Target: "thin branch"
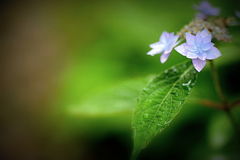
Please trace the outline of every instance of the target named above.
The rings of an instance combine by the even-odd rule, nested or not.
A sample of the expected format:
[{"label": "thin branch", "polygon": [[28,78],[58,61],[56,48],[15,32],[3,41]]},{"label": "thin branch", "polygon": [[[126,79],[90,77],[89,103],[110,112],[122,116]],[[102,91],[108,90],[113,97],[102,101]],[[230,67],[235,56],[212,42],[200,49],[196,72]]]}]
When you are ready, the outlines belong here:
[{"label": "thin branch", "polygon": [[208,100],[203,100],[199,102],[201,103],[199,104],[203,104],[202,105],[216,109],[223,110],[222,104]]},{"label": "thin branch", "polygon": [[227,99],[226,98],[222,90],[219,79],[217,73],[216,69],[212,60],[208,61],[210,62],[211,69],[214,83],[216,91],[223,105],[223,109],[225,110],[229,110],[228,105]]},{"label": "thin branch", "polygon": [[240,99],[236,101],[231,103],[231,104],[228,105],[228,108],[231,109],[235,107],[240,106]]},{"label": "thin branch", "polygon": [[[210,63],[212,74],[215,87],[215,88],[220,99],[222,104],[222,107],[220,104],[221,109],[226,113],[230,120],[238,136],[240,135],[240,129],[239,129],[237,124],[230,112],[230,108],[232,108],[240,104],[240,100],[232,103],[231,105],[228,103],[226,98],[224,94],[223,93],[220,83],[217,73],[216,69],[212,60],[210,60]],[[211,101],[210,105],[216,107],[218,107],[219,106],[215,104],[217,103],[212,103]]]}]

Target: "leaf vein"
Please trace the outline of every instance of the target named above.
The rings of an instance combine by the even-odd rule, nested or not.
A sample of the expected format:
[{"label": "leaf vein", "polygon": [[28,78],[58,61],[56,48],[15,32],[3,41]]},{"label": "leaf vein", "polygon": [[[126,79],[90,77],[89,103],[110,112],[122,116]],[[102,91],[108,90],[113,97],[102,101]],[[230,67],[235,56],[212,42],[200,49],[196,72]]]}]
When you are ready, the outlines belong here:
[{"label": "leaf vein", "polygon": [[[182,78],[183,77],[185,76],[192,67],[191,65],[187,68],[188,69],[184,71],[183,74],[180,75],[180,76],[172,86],[171,88],[163,99],[161,103],[158,105],[161,106],[167,97],[168,97],[172,90],[176,85]],[[153,122],[157,115],[159,111],[160,107],[158,107],[156,112],[150,123],[147,128],[146,131],[143,136],[143,139],[145,139],[145,137],[149,130],[152,125]]]}]

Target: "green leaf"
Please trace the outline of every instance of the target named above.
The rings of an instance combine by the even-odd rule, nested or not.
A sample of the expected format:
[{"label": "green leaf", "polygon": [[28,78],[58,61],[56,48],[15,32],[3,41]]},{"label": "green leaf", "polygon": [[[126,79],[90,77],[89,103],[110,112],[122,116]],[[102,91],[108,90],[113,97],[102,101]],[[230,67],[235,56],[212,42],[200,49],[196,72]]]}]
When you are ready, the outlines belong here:
[{"label": "green leaf", "polygon": [[164,130],[179,112],[187,97],[189,96],[190,92],[196,81],[197,73],[193,67],[191,62],[187,61],[179,65],[166,70],[161,74],[153,79],[148,85],[141,93],[138,99],[137,105],[133,117],[133,123],[132,121],[133,133],[134,147],[132,155],[132,159],[136,159],[137,156],[141,150],[146,147],[153,137]]},{"label": "green leaf", "polygon": [[154,77],[152,76],[147,76],[145,77],[137,78],[120,82],[122,83],[112,85],[94,94],[92,94],[84,99],[84,100],[77,104],[69,106],[68,109],[69,113],[73,115],[97,116],[102,115],[110,115],[110,114],[126,112],[132,113],[135,105],[136,104],[136,100],[141,90],[148,82],[150,80]]}]

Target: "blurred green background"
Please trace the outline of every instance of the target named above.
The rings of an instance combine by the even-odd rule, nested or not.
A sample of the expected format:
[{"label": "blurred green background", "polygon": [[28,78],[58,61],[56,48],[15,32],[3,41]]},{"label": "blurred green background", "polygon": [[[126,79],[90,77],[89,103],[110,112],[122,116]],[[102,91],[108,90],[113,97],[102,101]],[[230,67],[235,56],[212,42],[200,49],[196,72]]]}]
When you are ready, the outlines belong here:
[{"label": "blurred green background", "polygon": [[[174,50],[165,65],[159,62],[159,55],[152,57],[145,54],[150,50],[149,44],[156,42],[163,31],[177,32],[194,18],[195,12],[192,6],[200,1],[187,0],[181,1],[174,0],[170,1],[152,0],[148,1],[140,0],[127,0],[77,1],[71,0],[15,1],[1,0],[0,13],[1,26],[0,31],[0,69],[1,73],[0,98],[1,105],[0,120],[0,159],[7,160],[23,159],[30,160],[47,159],[70,160],[119,160],[129,159],[132,150],[131,119],[137,96],[152,76],[175,64],[187,60]],[[180,113],[166,130],[154,139],[152,143],[140,154],[139,159],[176,159],[193,160],[212,159],[217,160],[240,159],[239,153],[240,149],[235,132],[224,113],[202,106],[198,103],[200,99],[218,100],[214,90],[208,64],[203,71],[199,74],[199,78],[192,94]],[[223,56],[216,60],[224,90],[229,100],[239,99],[240,95],[239,73],[240,47],[240,26],[230,27],[230,33],[233,37],[233,41],[220,47]],[[224,16],[232,16],[239,5],[237,1],[221,0],[210,1],[213,6],[220,7]],[[239,116],[240,112],[239,107],[233,110],[234,117],[239,124],[240,120]]]}]

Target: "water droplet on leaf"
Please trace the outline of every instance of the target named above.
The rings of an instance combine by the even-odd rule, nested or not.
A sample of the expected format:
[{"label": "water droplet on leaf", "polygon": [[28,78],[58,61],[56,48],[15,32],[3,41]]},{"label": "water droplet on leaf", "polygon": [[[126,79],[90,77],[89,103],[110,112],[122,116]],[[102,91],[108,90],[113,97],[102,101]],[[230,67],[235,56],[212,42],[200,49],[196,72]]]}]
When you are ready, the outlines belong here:
[{"label": "water droplet on leaf", "polygon": [[149,116],[149,114],[145,114],[144,113],[143,118],[147,119]]},{"label": "water droplet on leaf", "polygon": [[186,83],[183,83],[182,86],[188,86],[191,82],[191,80]]}]

